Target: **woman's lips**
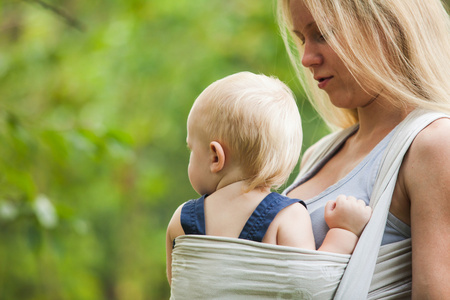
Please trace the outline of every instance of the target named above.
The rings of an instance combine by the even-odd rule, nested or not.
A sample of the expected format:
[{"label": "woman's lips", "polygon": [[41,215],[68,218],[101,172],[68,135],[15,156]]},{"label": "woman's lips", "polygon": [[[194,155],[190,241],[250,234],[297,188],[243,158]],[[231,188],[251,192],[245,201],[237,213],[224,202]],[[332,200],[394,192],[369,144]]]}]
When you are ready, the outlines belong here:
[{"label": "woman's lips", "polygon": [[332,75],[331,77],[321,78],[318,80],[318,86],[320,89],[324,89],[328,83],[333,77]]}]

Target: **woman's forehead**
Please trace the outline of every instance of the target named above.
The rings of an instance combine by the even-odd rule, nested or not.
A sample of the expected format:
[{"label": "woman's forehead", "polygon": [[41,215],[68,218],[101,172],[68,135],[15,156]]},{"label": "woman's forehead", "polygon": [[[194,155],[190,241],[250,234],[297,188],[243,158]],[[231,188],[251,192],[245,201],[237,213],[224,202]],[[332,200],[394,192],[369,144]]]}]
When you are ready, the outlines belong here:
[{"label": "woman's forehead", "polygon": [[303,33],[308,30],[312,28],[316,28],[315,20],[302,0],[291,0],[289,4],[289,8],[291,15],[293,26],[293,30]]}]

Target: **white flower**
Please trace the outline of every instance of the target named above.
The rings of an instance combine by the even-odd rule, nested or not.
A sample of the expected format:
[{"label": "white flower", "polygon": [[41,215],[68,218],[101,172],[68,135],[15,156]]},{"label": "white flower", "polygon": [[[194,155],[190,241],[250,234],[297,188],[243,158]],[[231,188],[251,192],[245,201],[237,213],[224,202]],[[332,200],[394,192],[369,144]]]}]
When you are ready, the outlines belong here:
[{"label": "white flower", "polygon": [[58,221],[58,217],[56,213],[56,211],[53,205],[49,199],[44,195],[38,195],[34,202],[34,203],[33,207],[38,220],[41,225],[46,228],[53,228],[57,225]]},{"label": "white flower", "polygon": [[7,220],[11,220],[15,219],[18,214],[18,209],[12,204],[9,202],[3,201],[1,202],[0,203],[0,218],[3,219]]}]

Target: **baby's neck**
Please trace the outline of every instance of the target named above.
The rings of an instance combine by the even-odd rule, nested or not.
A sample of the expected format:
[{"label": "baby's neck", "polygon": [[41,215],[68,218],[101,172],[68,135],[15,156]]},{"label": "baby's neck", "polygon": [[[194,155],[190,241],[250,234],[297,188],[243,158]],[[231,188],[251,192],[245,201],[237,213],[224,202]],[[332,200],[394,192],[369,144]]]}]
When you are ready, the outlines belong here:
[{"label": "baby's neck", "polygon": [[266,195],[270,193],[270,188],[256,188],[248,191],[247,187],[247,183],[243,180],[239,180],[230,183],[219,188],[213,193],[214,197],[220,197],[224,196],[228,198],[236,198],[242,196],[251,196],[251,197],[259,195]]}]

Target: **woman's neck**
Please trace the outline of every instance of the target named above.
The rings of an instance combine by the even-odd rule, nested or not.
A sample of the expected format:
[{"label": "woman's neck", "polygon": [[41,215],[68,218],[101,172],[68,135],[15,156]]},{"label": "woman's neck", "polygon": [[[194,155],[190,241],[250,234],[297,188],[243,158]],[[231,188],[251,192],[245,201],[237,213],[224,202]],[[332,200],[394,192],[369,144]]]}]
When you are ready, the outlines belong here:
[{"label": "woman's neck", "polygon": [[359,126],[358,132],[354,136],[355,140],[362,139],[362,140],[371,139],[377,139],[377,137],[384,137],[398,125],[412,110],[407,108],[397,108],[380,97],[375,102],[368,106],[363,108],[358,108]]}]

